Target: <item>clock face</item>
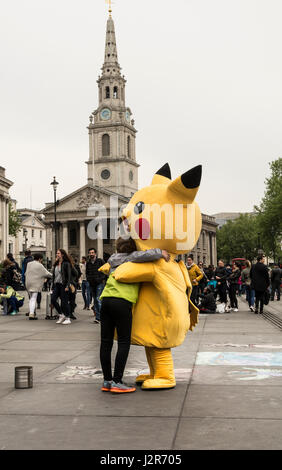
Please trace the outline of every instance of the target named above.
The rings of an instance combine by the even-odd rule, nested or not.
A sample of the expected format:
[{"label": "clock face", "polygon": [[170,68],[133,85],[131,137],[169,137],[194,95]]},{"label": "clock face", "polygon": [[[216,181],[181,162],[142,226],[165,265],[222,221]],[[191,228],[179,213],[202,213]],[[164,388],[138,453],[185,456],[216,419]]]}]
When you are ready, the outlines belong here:
[{"label": "clock face", "polygon": [[102,171],[101,174],[101,178],[104,180],[108,180],[110,178],[111,174],[109,170],[107,169],[106,169]]},{"label": "clock face", "polygon": [[126,111],[126,112],[125,116],[127,121],[130,122],[130,120],[131,116],[129,111]]},{"label": "clock face", "polygon": [[111,117],[111,110],[107,108],[105,108],[101,111],[100,116],[102,120],[109,120]]}]

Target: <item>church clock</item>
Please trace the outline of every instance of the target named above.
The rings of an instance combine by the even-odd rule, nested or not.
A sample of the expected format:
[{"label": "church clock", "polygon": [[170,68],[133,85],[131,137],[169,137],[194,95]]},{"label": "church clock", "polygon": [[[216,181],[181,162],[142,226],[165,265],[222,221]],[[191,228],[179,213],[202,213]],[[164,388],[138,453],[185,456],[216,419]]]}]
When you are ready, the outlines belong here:
[{"label": "church clock", "polygon": [[104,108],[100,113],[100,115],[101,119],[107,121],[105,120],[110,120],[111,116],[111,113],[110,109],[106,108]]}]

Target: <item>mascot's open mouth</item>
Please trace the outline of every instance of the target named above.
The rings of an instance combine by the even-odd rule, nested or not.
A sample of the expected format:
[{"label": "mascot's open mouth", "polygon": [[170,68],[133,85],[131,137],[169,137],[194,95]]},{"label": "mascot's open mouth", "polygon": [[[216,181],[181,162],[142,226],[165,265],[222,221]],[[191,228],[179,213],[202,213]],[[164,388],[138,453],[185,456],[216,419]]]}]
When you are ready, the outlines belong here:
[{"label": "mascot's open mouth", "polygon": [[139,218],[135,223],[135,230],[141,240],[148,240],[150,237],[150,226],[149,222],[145,219],[143,218]]}]

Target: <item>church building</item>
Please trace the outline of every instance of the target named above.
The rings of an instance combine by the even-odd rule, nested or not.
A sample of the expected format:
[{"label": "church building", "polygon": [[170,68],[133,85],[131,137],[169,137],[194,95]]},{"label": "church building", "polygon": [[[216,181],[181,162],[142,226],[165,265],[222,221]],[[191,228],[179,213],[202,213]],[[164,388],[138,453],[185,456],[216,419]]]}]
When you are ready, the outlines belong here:
[{"label": "church building", "polygon": [[106,208],[109,215],[112,197],[116,200],[115,204],[119,209],[126,205],[138,188],[138,170],[139,166],[136,160],[136,131],[131,110],[126,104],[125,96],[126,82],[125,78],[121,73],[121,69],[118,60],[114,21],[110,15],[107,22],[105,56],[102,72],[97,81],[98,85],[99,107],[90,115],[89,132],[89,143],[88,180],[86,185],[60,200],[56,206],[57,218],[56,237],[55,236],[54,209],[54,204],[47,204],[43,212],[47,229],[47,257],[54,260],[55,248],[55,239],[57,239],[57,248],[61,247],[70,253],[74,257],[80,258],[86,255],[90,247],[97,248],[99,257],[103,257],[103,253],[113,254],[114,248],[114,240],[109,240],[109,231],[110,221],[106,214],[108,230],[104,230],[104,241],[100,237],[95,240],[89,231],[89,223],[95,215],[94,206]]},{"label": "church building", "polygon": [[[101,74],[98,79],[98,91],[99,107],[90,115],[89,132],[89,144],[88,177],[87,184],[60,200],[56,205],[56,225],[54,215],[54,204],[49,204],[40,212],[44,213],[47,232],[47,245],[46,250],[47,258],[54,260],[56,249],[63,248],[75,258],[80,259],[88,253],[88,249],[93,247],[97,249],[98,256],[102,258],[105,253],[112,254],[115,248],[114,237],[110,228],[113,199],[117,211],[127,204],[138,188],[138,170],[139,166],[136,160],[136,129],[131,109],[127,106],[125,97],[126,81],[118,61],[117,47],[114,22],[110,12],[106,33],[105,56]],[[215,218],[203,215],[203,231],[200,239],[193,252],[195,262],[203,261],[207,264],[216,264],[216,225]],[[104,207],[102,237],[93,236],[93,229],[101,233],[101,227],[92,228],[93,219],[97,214],[95,208]]]}]

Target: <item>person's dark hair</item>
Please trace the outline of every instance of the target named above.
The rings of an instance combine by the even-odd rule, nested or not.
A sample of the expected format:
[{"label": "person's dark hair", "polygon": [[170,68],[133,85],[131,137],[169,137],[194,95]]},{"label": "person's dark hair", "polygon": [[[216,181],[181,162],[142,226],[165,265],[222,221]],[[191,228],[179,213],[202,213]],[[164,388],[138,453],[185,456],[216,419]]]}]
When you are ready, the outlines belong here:
[{"label": "person's dark hair", "polygon": [[87,257],[86,256],[82,256],[83,261],[84,260],[87,260]]},{"label": "person's dark hair", "polygon": [[96,254],[97,254],[97,250],[95,248],[91,248],[88,250],[88,254],[91,253],[89,252],[93,250],[95,253]]},{"label": "person's dark hair", "polygon": [[74,260],[75,265],[76,264],[78,263],[78,259],[76,257]]},{"label": "person's dark hair", "polygon": [[206,288],[206,293],[209,294],[213,291],[212,290],[209,286],[207,287]]},{"label": "person's dark hair", "polygon": [[194,255],[193,254],[189,254],[188,257],[189,258],[193,260],[194,260]]},{"label": "person's dark hair", "polygon": [[7,256],[7,257],[10,261],[14,261],[14,258],[12,253],[8,253]]},{"label": "person's dark hair", "polygon": [[262,255],[258,255],[257,260],[259,262],[265,257]]},{"label": "person's dark hair", "polygon": [[43,255],[40,253],[35,253],[34,256],[33,255],[35,261],[39,261],[39,260],[43,259]]},{"label": "person's dark hair", "polygon": [[116,248],[118,253],[131,253],[138,250],[137,249],[135,242],[132,238],[130,238],[127,240],[120,237],[117,241],[116,244]]},{"label": "person's dark hair", "polygon": [[[63,249],[59,248],[58,251],[60,251],[62,255],[63,261],[66,261],[70,263],[72,267],[74,265],[73,261],[70,255]],[[56,260],[54,264],[54,268],[55,267],[59,264],[59,260]]]},{"label": "person's dark hair", "polygon": [[30,250],[26,250],[25,252],[25,256],[31,256],[31,251]]}]

